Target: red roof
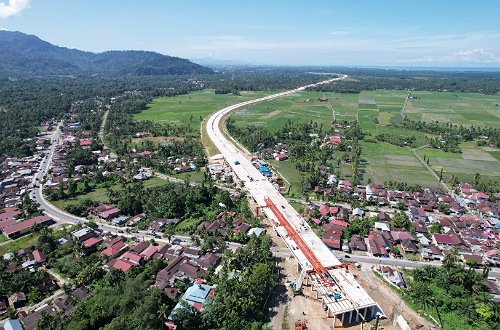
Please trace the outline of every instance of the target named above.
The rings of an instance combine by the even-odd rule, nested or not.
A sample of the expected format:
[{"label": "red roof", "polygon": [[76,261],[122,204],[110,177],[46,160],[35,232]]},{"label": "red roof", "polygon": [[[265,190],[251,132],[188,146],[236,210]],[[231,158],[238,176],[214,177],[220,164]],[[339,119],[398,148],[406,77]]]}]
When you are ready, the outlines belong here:
[{"label": "red roof", "polygon": [[328,247],[336,249],[340,249],[340,242],[339,240],[331,239],[322,239],[322,240]]},{"label": "red roof", "polygon": [[110,217],[118,215],[120,213],[120,209],[116,208],[112,208],[112,209],[107,210],[103,212],[99,213],[99,217],[103,218],[104,219],[110,218]]},{"label": "red roof", "polygon": [[101,239],[96,237],[92,237],[88,239],[82,242],[82,243],[86,249],[87,248],[97,244],[101,242]]},{"label": "red roof", "polygon": [[4,209],[4,212],[1,212],[0,215],[0,220],[13,219],[15,216],[23,214],[22,213],[21,211],[14,208],[10,208],[8,209]]},{"label": "red roof", "polygon": [[140,256],[143,256],[145,260],[149,260],[158,250],[155,246],[151,245],[150,246],[145,249],[145,250],[140,253]]},{"label": "red roof", "polygon": [[34,260],[37,262],[44,262],[46,261],[46,257],[43,253],[43,252],[38,250],[34,250],[32,254],[33,254]]},{"label": "red roof", "polygon": [[131,252],[127,252],[122,255],[123,260],[124,259],[127,259],[136,264],[139,264],[143,258],[144,257],[135,254]]},{"label": "red roof", "polygon": [[287,154],[285,153],[281,153],[277,155],[276,158],[279,159],[285,159],[287,158]]},{"label": "red roof", "polygon": [[16,223],[16,220],[14,219],[8,219],[6,220],[0,221],[0,230],[11,225]]},{"label": "red roof", "polygon": [[31,227],[36,224],[43,224],[47,222],[54,221],[48,216],[43,215],[45,216],[40,216],[27,220],[20,222],[17,223],[3,229],[4,233],[8,236],[15,233],[20,232]]},{"label": "red roof", "polygon": [[325,204],[323,204],[319,209],[319,213],[325,216],[329,214],[330,208]]},{"label": "red roof", "polygon": [[122,270],[124,272],[128,271],[131,267],[135,266],[135,264],[127,260],[119,259],[111,266],[116,269]]},{"label": "red roof", "polygon": [[435,238],[436,243],[441,244],[454,245],[458,245],[463,244],[462,240],[455,234],[448,234],[450,235],[444,234],[433,234],[434,240]]},{"label": "red roof", "polygon": [[80,146],[90,146],[92,142],[90,138],[82,138],[84,139],[79,139],[79,142]]},{"label": "red roof", "polygon": [[152,154],[152,152],[150,151],[145,151],[138,153],[138,155],[143,156],[151,156]]},{"label": "red roof", "polygon": [[117,255],[125,246],[125,244],[123,241],[119,241],[107,248],[100,253],[109,257]]},{"label": "red roof", "polygon": [[342,141],[341,137],[338,135],[334,135],[329,137],[330,143],[335,145],[341,143]]},{"label": "red roof", "polygon": [[331,224],[340,225],[338,226],[347,227],[348,225],[348,223],[344,221],[338,220],[336,220],[334,219],[330,221]]},{"label": "red roof", "polygon": [[474,200],[481,199],[489,199],[489,196],[486,194],[482,192],[478,192],[480,193],[475,193],[470,196],[470,199]]}]

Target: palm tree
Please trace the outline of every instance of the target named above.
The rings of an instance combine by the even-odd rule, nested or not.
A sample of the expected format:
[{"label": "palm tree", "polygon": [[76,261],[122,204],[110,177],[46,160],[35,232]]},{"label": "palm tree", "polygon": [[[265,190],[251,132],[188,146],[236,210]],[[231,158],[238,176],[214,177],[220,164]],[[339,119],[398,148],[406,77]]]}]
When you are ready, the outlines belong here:
[{"label": "palm tree", "polygon": [[445,268],[449,270],[451,268],[455,267],[460,259],[459,250],[457,249],[453,249],[450,253],[445,256],[442,263]]},{"label": "palm tree", "polygon": [[457,284],[464,285],[467,281],[468,274],[466,272],[464,268],[460,267],[455,269],[454,269],[451,274],[451,277],[453,281]]},{"label": "palm tree", "polygon": [[168,312],[167,314],[168,309],[168,305],[164,303],[160,306],[160,307],[158,311],[158,317],[162,319],[162,321],[160,329],[163,329],[163,322],[165,322],[166,321],[168,317]]}]

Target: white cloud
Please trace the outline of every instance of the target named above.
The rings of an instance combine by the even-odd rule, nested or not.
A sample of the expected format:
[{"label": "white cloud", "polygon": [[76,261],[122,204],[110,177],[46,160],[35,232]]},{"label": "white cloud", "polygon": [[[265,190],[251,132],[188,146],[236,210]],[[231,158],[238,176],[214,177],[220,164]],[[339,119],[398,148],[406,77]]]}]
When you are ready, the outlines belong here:
[{"label": "white cloud", "polygon": [[401,60],[398,62],[407,63],[500,63],[500,57],[494,53],[480,48],[476,49],[460,50],[447,55],[429,56],[425,56],[418,58],[407,59]]},{"label": "white cloud", "polygon": [[2,2],[0,2],[0,18],[8,18],[12,16],[14,16],[18,14],[24,10],[30,8],[31,6],[31,0],[8,0],[8,3]]}]

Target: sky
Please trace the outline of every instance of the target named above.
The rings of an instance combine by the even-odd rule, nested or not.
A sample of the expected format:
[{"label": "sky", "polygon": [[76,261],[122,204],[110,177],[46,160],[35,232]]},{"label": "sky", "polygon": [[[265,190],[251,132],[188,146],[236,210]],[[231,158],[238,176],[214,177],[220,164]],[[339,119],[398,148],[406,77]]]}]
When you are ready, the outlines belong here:
[{"label": "sky", "polygon": [[33,34],[52,44],[89,51],[100,52],[108,50],[148,50],[189,59],[211,58],[237,61],[252,64],[285,65],[363,66],[476,67],[500,67],[500,0],[423,0],[413,1],[397,0],[305,0],[257,0],[248,1],[226,0],[0,0],[0,29]]}]

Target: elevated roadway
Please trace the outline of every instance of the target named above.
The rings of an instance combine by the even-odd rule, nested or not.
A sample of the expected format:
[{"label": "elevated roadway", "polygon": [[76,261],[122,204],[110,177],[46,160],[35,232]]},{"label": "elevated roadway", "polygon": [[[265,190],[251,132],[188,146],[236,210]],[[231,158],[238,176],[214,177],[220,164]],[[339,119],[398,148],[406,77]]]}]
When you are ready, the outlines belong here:
[{"label": "elevated roadway", "polygon": [[318,294],[317,298],[321,299],[328,316],[334,318],[334,327],[337,316],[344,323],[351,323],[354,316],[356,320],[373,317],[378,313],[382,313],[380,307],[361,287],[330,250],[317,236],[299,214],[275,188],[271,182],[245,157],[245,153],[241,150],[222,133],[221,126],[224,116],[240,108],[282,97],[303,91],[307,88],[346,78],[344,74],[342,77],[326,80],[321,82],[230,106],[220,110],[208,118],[206,126],[208,136],[219,150],[236,175],[238,181],[244,185],[251,196],[267,216],[275,225],[275,229],[285,242],[297,260],[300,268],[309,273],[305,282],[311,281],[311,285]]}]

